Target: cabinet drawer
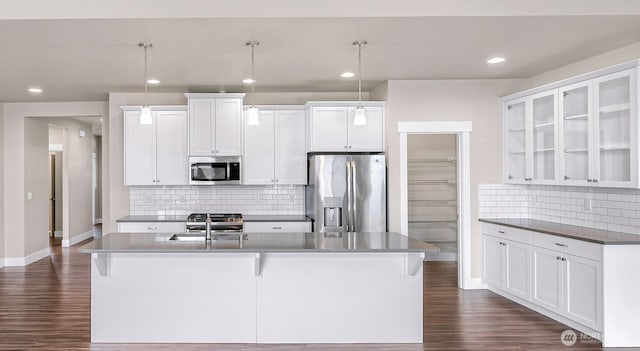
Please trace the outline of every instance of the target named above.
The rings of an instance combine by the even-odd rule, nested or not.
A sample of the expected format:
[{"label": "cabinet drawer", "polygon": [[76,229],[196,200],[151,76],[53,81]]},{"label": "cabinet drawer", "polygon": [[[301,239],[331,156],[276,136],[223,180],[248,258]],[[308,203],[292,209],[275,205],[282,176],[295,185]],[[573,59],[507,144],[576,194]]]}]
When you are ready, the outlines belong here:
[{"label": "cabinet drawer", "polygon": [[255,233],[260,232],[264,233],[283,232],[311,232],[311,222],[244,222],[244,231],[250,233]]},{"label": "cabinet drawer", "polygon": [[602,261],[602,245],[594,243],[578,240],[557,236],[533,232],[531,235],[531,244],[542,248],[573,255],[598,261]]},{"label": "cabinet drawer", "polygon": [[531,239],[531,232],[529,231],[516,228],[488,223],[483,222],[481,225],[481,230],[482,234],[490,235],[495,237],[507,239],[516,242],[524,243],[529,244]]},{"label": "cabinet drawer", "polygon": [[174,232],[181,233],[185,232],[185,222],[118,222],[118,232],[141,233],[155,233],[153,232],[161,233]]}]

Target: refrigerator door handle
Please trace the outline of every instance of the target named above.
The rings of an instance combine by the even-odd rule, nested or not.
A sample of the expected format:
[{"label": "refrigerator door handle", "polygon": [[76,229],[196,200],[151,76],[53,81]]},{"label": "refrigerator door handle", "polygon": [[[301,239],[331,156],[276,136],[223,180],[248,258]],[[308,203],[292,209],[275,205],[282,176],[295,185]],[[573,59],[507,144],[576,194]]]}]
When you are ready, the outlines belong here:
[{"label": "refrigerator door handle", "polygon": [[352,231],[351,227],[352,205],[352,188],[351,190],[352,184],[352,179],[351,168],[350,166],[351,162],[347,160],[346,164],[347,180],[347,195],[346,193],[347,199],[346,221],[345,228],[347,232]]},{"label": "refrigerator door handle", "polygon": [[356,230],[356,223],[357,203],[356,199],[357,187],[357,181],[356,164],[353,160],[351,163],[351,169],[352,190],[350,198],[352,205],[352,221],[351,223],[352,229],[351,231],[355,232]]}]

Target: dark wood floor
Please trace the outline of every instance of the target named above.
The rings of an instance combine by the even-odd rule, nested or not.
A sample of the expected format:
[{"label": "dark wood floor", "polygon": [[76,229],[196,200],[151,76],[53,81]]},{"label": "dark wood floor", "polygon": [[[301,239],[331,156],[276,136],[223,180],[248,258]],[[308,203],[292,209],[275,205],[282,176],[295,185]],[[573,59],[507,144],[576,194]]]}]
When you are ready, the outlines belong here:
[{"label": "dark wood floor", "polygon": [[123,345],[90,344],[90,292],[89,255],[77,253],[76,247],[65,249],[54,245],[52,256],[25,267],[7,267],[0,269],[0,350],[238,350],[431,350],[594,350],[601,349],[601,343],[580,342],[569,348],[560,343],[560,335],[566,327],[488,291],[463,291],[456,288],[456,264],[448,262],[429,262],[425,264],[424,311],[424,345],[414,345],[241,345]]}]

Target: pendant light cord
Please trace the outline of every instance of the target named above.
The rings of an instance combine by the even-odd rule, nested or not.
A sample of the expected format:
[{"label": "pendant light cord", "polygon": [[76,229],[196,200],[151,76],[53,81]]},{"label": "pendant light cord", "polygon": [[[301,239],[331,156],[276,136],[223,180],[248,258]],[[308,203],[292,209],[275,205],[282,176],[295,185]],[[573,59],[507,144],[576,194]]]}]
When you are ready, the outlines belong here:
[{"label": "pendant light cord", "polygon": [[361,91],[361,76],[362,78],[361,71],[361,60],[362,48],[363,44],[359,42],[358,47],[358,94],[359,104],[360,108],[362,106]]},{"label": "pendant light cord", "polygon": [[255,48],[255,44],[252,43],[251,46],[251,81],[252,79],[251,90],[252,94],[254,94],[255,90],[255,85],[254,68],[255,52],[254,54]]},{"label": "pendant light cord", "polygon": [[147,73],[148,59],[148,54],[149,50],[153,45],[150,43],[139,42],[138,46],[143,48],[144,50],[144,88],[143,103],[143,107],[147,105],[146,102],[147,102],[148,82],[147,76],[148,72]]}]

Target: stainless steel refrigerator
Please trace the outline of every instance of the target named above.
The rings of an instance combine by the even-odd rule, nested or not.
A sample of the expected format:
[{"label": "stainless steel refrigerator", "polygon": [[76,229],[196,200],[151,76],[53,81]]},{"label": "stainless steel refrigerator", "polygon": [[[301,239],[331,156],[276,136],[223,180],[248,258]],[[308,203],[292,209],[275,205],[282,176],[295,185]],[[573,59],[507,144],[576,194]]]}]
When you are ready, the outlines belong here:
[{"label": "stainless steel refrigerator", "polygon": [[385,154],[317,154],[309,156],[309,180],[306,190],[306,214],[314,220],[314,232],[387,232],[387,203]]}]

